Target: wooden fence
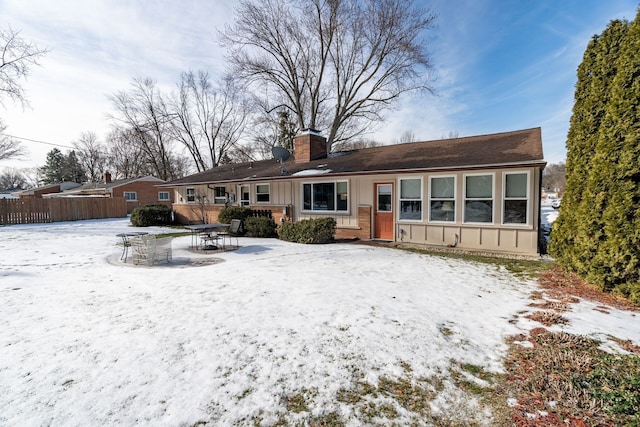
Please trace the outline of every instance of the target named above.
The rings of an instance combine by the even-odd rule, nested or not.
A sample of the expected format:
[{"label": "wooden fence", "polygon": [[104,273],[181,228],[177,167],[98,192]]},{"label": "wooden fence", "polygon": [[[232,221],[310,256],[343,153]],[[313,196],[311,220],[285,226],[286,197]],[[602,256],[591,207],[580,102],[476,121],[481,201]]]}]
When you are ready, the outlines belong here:
[{"label": "wooden fence", "polygon": [[0,199],[0,225],[43,223],[92,219],[127,217],[126,199],[119,197],[112,198],[96,197],[78,197],[76,198],[59,198],[7,199]]}]

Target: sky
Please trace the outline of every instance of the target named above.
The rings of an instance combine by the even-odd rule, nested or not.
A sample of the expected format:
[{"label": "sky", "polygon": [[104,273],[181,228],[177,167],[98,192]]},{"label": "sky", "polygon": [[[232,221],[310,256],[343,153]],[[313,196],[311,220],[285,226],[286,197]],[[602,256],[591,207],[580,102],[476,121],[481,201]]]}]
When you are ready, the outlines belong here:
[{"label": "sky", "polygon": [[[394,111],[388,112],[385,122],[375,127],[369,136],[385,144],[394,142],[406,131],[412,132],[418,140],[438,139],[452,135],[467,136],[541,127],[545,158],[550,164],[565,161],[565,142],[572,108],[577,66],[591,37],[602,32],[611,19],[634,19],[638,5],[637,0],[565,0],[514,1],[502,0],[418,0],[416,4],[428,8],[437,15],[435,26],[424,34],[424,42],[432,59],[435,95],[424,93],[405,96]],[[128,89],[133,78],[153,78],[161,89],[172,90],[183,71],[204,70],[214,77],[225,72],[225,53],[217,41],[217,32],[233,21],[234,0],[205,1],[129,0],[0,0],[0,26],[20,30],[22,37],[50,51],[32,71],[24,85],[30,105],[26,108],[10,103],[0,110],[7,134],[21,138],[29,152],[23,160],[0,161],[0,169],[40,166],[45,163],[46,153],[56,146],[64,152],[85,132],[92,131],[103,141],[110,129],[109,115],[115,112],[107,96]]]},{"label": "sky", "polygon": [[[466,394],[455,383],[486,385],[484,372],[503,373],[507,337],[521,334],[515,344],[532,347],[531,329],[543,326],[529,317],[550,301],[567,309],[560,313],[567,322],[548,329],[583,335],[601,342],[601,349],[624,354],[615,341],[640,345],[637,314],[581,299],[562,306],[530,279],[508,272],[504,267],[393,249],[354,244],[304,245],[274,239],[238,238],[239,248],[227,252],[201,253],[190,250],[191,236],[181,236],[172,240],[172,263],[148,267],[121,261],[118,233],[136,231],[126,218],[110,219],[0,227],[0,425],[7,427],[31,425],[232,426],[257,424],[313,424],[312,419],[333,412],[348,425],[424,425],[438,416],[452,424],[491,425],[476,395]],[[392,392],[391,381],[405,381],[415,390],[425,390],[428,412],[426,416],[399,392]],[[375,407],[392,419],[366,419]],[[150,226],[143,231],[159,233],[167,230]],[[293,403],[303,399],[304,409],[295,410]],[[557,214],[545,206],[542,213]],[[462,371],[464,365],[480,368]]]}]

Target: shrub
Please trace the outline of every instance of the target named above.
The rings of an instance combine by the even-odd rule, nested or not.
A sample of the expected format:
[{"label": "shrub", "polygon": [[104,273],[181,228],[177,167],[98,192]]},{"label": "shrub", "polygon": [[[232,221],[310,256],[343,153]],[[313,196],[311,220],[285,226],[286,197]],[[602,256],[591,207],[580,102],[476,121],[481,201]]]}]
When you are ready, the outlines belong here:
[{"label": "shrub", "polygon": [[247,234],[248,235],[254,237],[272,237],[276,236],[276,225],[273,219],[264,217],[249,217],[245,219],[243,226]]},{"label": "shrub", "polygon": [[170,207],[160,204],[149,204],[151,205],[146,205],[135,208],[132,212],[130,220],[132,225],[138,227],[142,227],[162,225],[170,224],[172,221],[172,211]]},{"label": "shrub", "polygon": [[336,224],[335,218],[320,218],[316,219],[303,220],[293,223],[282,223],[278,229],[278,237],[282,240],[299,243],[311,244],[328,243],[332,242],[334,239]]},{"label": "shrub", "polygon": [[245,207],[240,207],[230,206],[222,209],[218,216],[218,221],[222,223],[230,223],[232,219],[239,219],[244,222],[247,218],[252,216],[252,209]]}]

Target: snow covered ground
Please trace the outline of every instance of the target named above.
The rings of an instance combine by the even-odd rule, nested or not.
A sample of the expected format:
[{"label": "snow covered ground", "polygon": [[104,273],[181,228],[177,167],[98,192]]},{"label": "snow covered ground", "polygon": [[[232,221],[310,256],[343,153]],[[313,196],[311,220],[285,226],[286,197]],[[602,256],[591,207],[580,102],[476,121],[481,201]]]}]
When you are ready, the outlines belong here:
[{"label": "snow covered ground", "polygon": [[[536,309],[528,306],[535,283],[517,278],[500,267],[357,244],[299,245],[272,239],[240,238],[239,250],[207,255],[191,252],[189,235],[173,240],[174,262],[166,266],[142,267],[120,262],[117,233],[133,230],[125,219],[0,227],[0,426],[81,425],[244,425],[259,420],[266,426],[282,419],[292,423],[310,413],[313,417],[335,412],[350,425],[360,425],[357,408],[336,396],[362,382],[375,386],[381,378],[446,376],[453,363],[474,364],[492,372],[500,372],[507,347],[504,338],[541,325],[524,317]],[[640,344],[640,328],[634,314],[611,309],[607,316],[584,302],[565,315],[572,320],[564,329],[605,339],[608,334]],[[473,399],[467,399],[447,381],[431,404],[432,413],[455,413],[462,403],[473,410]],[[304,411],[286,410],[292,397],[305,396]],[[397,423],[418,422],[410,412],[397,407]],[[161,232],[158,227],[144,231]]]}]

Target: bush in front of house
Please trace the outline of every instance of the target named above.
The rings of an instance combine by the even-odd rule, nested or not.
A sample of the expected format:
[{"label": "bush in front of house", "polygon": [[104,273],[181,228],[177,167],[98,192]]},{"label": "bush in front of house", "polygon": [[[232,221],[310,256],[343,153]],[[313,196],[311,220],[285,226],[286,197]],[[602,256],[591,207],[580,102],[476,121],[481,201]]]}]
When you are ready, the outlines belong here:
[{"label": "bush in front of house", "polygon": [[316,219],[309,219],[291,223],[288,222],[282,223],[278,229],[278,237],[282,240],[299,243],[314,244],[331,243],[334,239],[336,224],[335,218],[318,218]]},{"label": "bush in front of house", "polygon": [[227,224],[230,223],[232,219],[240,219],[244,223],[246,219],[252,216],[252,210],[247,207],[240,207],[232,206],[223,208],[218,215],[218,222]]},{"label": "bush in front of house", "polygon": [[276,236],[276,225],[273,219],[264,217],[249,217],[245,219],[245,220],[243,225],[247,235],[253,237],[272,237]]},{"label": "bush in front of house", "polygon": [[133,226],[140,227],[166,225],[172,223],[172,211],[170,207],[160,204],[151,204],[137,207],[133,210],[131,216],[130,221]]}]

